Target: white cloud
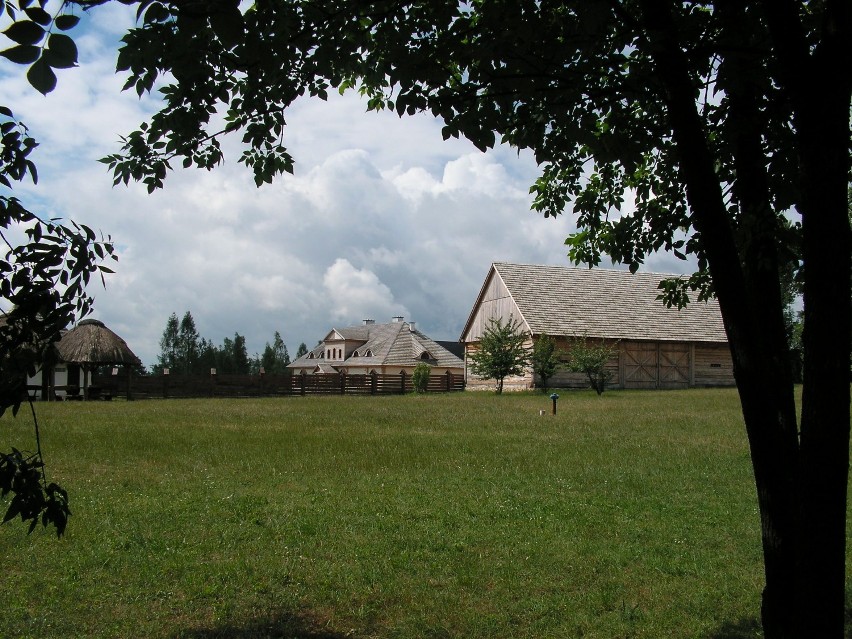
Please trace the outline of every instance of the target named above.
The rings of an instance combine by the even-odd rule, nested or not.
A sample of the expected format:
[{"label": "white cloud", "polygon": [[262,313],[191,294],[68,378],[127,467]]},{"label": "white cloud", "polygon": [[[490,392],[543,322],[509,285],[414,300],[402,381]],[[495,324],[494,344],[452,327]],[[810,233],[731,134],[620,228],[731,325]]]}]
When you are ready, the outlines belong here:
[{"label": "white cloud", "polygon": [[138,184],[113,188],[109,172],[96,159],[117,150],[119,136],[131,132],[156,105],[155,98],[119,92],[123,80],[113,75],[116,37],[132,22],[132,13],[119,6],[91,13],[95,18],[79,41],[82,67],[61,72],[57,91],[44,98],[26,85],[22,68],[0,66],[0,96],[25,120],[41,143],[36,159],[42,178],[37,188],[22,186],[17,193],[38,210],[67,216],[111,235],[121,256],[114,275],[108,278],[106,291],[93,284],[97,317],[119,333],[148,365],[155,361],[168,315],[191,310],[201,335],[218,343],[237,332],[246,336],[249,353],[260,352],[278,329],[292,353],[301,341],[311,346],[334,325],[358,324],[363,317],[384,321],[397,314],[417,321],[420,328],[436,339],[457,339],[491,262],[507,260],[566,265],[564,238],[573,230],[568,216],[551,221],[531,212],[528,188],[538,174],[531,156],[502,146],[483,155],[465,140],[442,140],[440,122],[425,114],[401,119],[391,113],[368,113],[356,94],[331,95],[328,102],[301,99],[288,111],[285,141],[296,160],[296,172],[257,189],[249,171],[238,163],[240,140],[225,141],[226,164],[212,171],[178,169],[168,177],[165,189],[150,195]]},{"label": "white cloud", "polygon": [[323,282],[329,305],[329,316],[332,321],[347,320],[360,315],[361,319],[376,319],[389,321],[390,317],[397,315],[406,316],[406,311],[395,300],[391,289],[380,281],[376,274],[367,269],[357,269],[347,260],[337,259],[325,272]]}]

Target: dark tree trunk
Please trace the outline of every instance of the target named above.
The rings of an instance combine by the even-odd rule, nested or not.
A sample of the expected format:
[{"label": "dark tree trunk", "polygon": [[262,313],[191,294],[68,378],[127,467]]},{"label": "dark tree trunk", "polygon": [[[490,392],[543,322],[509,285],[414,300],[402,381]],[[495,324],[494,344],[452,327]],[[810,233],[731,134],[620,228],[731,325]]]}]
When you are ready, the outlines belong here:
[{"label": "dark tree trunk", "polygon": [[822,39],[812,51],[804,36],[796,4],[787,0],[763,1],[763,6],[781,72],[780,77],[793,105],[801,183],[802,253],[805,271],[804,296],[804,361],[797,514],[800,542],[796,568],[800,613],[797,618],[798,637],[844,637],[846,509],[849,457],[850,411],[849,360],[850,346],[850,254],[852,250],[847,205],[847,184],[849,168],[849,116],[852,64],[849,45],[851,12],[848,0],[830,0],[826,3]]},{"label": "dark tree trunk", "polygon": [[[747,128],[755,107],[748,86],[747,66],[742,59],[729,61],[745,85],[731,97],[732,126],[743,129],[734,138],[734,161],[739,171],[734,197],[740,207],[740,224],[752,224],[764,241],[738,246],[694,97],[694,90],[668,0],[643,0],[642,17],[668,110],[694,224],[702,241],[727,330],[750,447],[761,518],[766,583],[761,614],[766,638],[844,637],[845,537],[849,434],[850,229],[846,210],[846,180],[848,173],[849,78],[828,77],[830,56],[805,67],[792,51],[777,57],[791,68],[798,153],[801,166],[805,319],[805,362],[801,438],[797,432],[789,366],[784,361],[787,347],[781,324],[782,307],[772,225],[763,169],[766,164],[755,133]],[[785,0],[770,0],[769,21],[774,37],[806,58],[810,54],[793,32],[795,5]],[[848,35],[848,9],[835,2],[836,13],[843,14]],[[737,11],[740,7],[719,2],[717,9]],[[836,60],[845,60],[849,54],[834,47]],[[741,27],[735,18],[728,26]],[[839,68],[849,70],[848,61]]]}]

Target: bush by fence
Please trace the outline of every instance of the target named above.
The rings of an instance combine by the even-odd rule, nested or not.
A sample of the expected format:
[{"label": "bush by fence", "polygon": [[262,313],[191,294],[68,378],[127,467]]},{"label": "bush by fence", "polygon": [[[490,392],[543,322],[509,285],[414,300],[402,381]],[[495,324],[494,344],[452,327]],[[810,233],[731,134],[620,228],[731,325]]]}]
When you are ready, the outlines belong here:
[{"label": "bush by fence", "polygon": [[[414,391],[412,376],[404,371],[399,374],[366,374],[358,375],[338,373],[303,375],[231,375],[227,374],[202,376],[163,375],[141,377],[133,376],[129,381],[125,374],[93,376],[91,386],[99,397],[126,397],[130,399],[164,398],[224,397],[300,396],[315,395],[370,395],[401,394]],[[426,392],[452,392],[464,390],[464,376],[448,373],[430,376]]]}]

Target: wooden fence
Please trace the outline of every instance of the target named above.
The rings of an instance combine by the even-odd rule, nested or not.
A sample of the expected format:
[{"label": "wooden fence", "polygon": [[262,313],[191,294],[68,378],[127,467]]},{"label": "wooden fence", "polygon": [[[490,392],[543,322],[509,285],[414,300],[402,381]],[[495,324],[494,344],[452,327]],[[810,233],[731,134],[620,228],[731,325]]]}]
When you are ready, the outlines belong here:
[{"label": "wooden fence", "polygon": [[[223,374],[204,376],[163,375],[127,378],[125,374],[93,376],[91,386],[95,391],[94,396],[102,398],[123,397],[130,399],[173,398],[301,396],[314,395],[373,395],[404,394],[414,390],[410,373],[381,375],[376,373],[359,375],[337,373],[304,375],[235,375]],[[465,387],[464,376],[447,371],[446,374],[430,376],[426,392],[451,392],[462,391]]]}]

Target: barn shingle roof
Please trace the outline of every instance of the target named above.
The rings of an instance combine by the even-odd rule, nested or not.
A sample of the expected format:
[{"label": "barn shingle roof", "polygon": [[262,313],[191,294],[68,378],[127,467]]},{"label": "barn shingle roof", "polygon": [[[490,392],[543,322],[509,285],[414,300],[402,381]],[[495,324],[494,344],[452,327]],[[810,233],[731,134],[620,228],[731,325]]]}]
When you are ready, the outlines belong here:
[{"label": "barn shingle roof", "polygon": [[693,301],[683,309],[665,307],[657,297],[661,292],[658,287],[660,281],[673,275],[638,272],[634,274],[614,269],[593,269],[498,262],[492,265],[512,297],[529,331],[533,334],[547,333],[551,335],[603,337],[616,339],[703,342],[728,342],[717,300],[699,302]]}]

